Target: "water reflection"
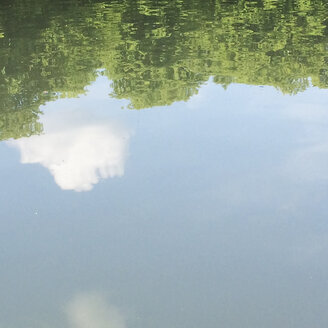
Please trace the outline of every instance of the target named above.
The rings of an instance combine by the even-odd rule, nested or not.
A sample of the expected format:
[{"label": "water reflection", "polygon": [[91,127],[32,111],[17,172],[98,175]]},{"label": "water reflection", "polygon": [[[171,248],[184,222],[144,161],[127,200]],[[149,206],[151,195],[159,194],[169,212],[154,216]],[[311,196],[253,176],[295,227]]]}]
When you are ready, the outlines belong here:
[{"label": "water reflection", "polygon": [[[32,165],[17,165],[16,152],[0,143],[1,165],[1,243],[0,262],[7,266],[1,272],[0,327],[65,327],[64,320],[71,328],[102,327],[124,328],[126,317],[97,293],[79,294],[67,303],[61,302],[76,291],[90,288],[112,292],[119,307],[139,314],[140,318],[126,322],[132,327],[275,327],[328,327],[326,309],[328,268],[326,263],[327,233],[327,92],[318,88],[328,88],[327,66],[328,56],[327,2],[322,0],[205,1],[201,0],[129,0],[95,1],[5,0],[0,2],[0,139],[20,152],[22,163],[37,163],[48,169],[61,189],[79,191],[91,190],[102,178],[118,177],[124,174],[132,126],[139,128],[133,138],[129,169],[126,179],[114,179],[88,193],[65,193],[48,183],[49,174]],[[76,99],[75,106],[61,106],[87,91],[88,84],[98,91]],[[57,304],[68,304],[62,317],[53,311]],[[128,111],[161,105],[171,105],[159,110]]]},{"label": "water reflection", "polygon": [[141,108],[171,104],[176,101],[189,99],[209,77],[213,75],[215,83],[227,87],[231,82],[274,86],[283,92],[293,94],[303,91],[311,84],[323,88],[328,88],[327,50],[328,34],[326,19],[328,10],[326,1],[279,0],[275,1],[183,1],[179,0],[169,1],[120,0],[108,2],[71,0],[59,4],[49,1],[25,1],[17,0],[9,3],[5,1],[0,4],[0,139],[23,137],[41,131],[36,122],[39,106],[47,101],[61,97],[72,97],[84,92],[84,87],[96,79],[97,69],[104,68],[104,73],[112,83],[112,97],[129,99],[131,108]]},{"label": "water reflection", "polygon": [[[3,218],[2,243],[7,251],[0,254],[3,263],[8,263],[8,269],[3,271],[2,289],[7,298],[0,299],[0,311],[4,326],[20,327],[26,325],[33,327],[116,327],[155,327],[207,327],[227,326],[235,328],[248,327],[327,327],[327,317],[324,311],[327,292],[325,251],[327,247],[327,182],[319,177],[311,178],[325,164],[321,157],[317,163],[312,155],[305,160],[290,162],[298,153],[327,141],[325,106],[328,93],[314,88],[294,97],[283,96],[273,89],[234,85],[226,91],[218,89],[214,83],[209,83],[188,103],[177,103],[165,110],[128,111],[119,109],[123,102],[98,96],[109,82],[102,78],[94,84],[88,96],[75,100],[62,100],[48,104],[41,119],[45,132],[52,131],[57,135],[62,131],[103,123],[130,135],[130,129],[118,128],[112,117],[120,118],[126,125],[135,127],[127,177],[102,184],[89,193],[65,193],[48,185],[48,179],[35,166],[15,165],[16,156],[6,158],[2,179]],[[80,294],[67,302],[75,292],[89,288],[113,295],[113,302],[119,306],[119,314],[98,294]],[[56,312],[58,304],[67,305],[65,314]],[[109,119],[100,118],[99,111],[107,113]],[[302,168],[313,163],[312,170]],[[38,207],[38,216],[31,212]],[[65,102],[76,106],[62,106]]]},{"label": "water reflection", "polygon": [[98,328],[125,328],[126,326],[124,318],[120,311],[116,307],[109,305],[105,298],[99,293],[94,292],[81,294],[75,296],[70,302],[67,307],[67,314],[69,323],[71,328],[91,328],[89,327]]},{"label": "water reflection", "polygon": [[311,182],[316,181],[326,181],[328,178],[328,173],[327,169],[328,165],[328,135],[326,127],[328,123],[328,115],[326,105],[313,102],[303,102],[294,103],[291,107],[286,109],[286,113],[288,118],[293,120],[304,127],[304,131],[300,138],[297,145],[290,153],[286,161],[286,171],[288,176],[294,178],[294,180]]},{"label": "water reflection", "polygon": [[46,167],[53,176],[59,187],[65,190],[86,191],[91,190],[95,184],[97,184],[101,178],[118,177],[123,175],[129,137],[129,132],[123,127],[116,123],[109,120],[98,119],[90,111],[86,112],[80,109],[70,110],[68,109],[60,110],[49,111],[44,114],[41,120],[44,128],[44,133],[41,135],[35,135],[28,138],[23,138],[16,140],[8,141],[8,144],[19,149],[21,156],[21,162],[24,164],[38,163]]}]

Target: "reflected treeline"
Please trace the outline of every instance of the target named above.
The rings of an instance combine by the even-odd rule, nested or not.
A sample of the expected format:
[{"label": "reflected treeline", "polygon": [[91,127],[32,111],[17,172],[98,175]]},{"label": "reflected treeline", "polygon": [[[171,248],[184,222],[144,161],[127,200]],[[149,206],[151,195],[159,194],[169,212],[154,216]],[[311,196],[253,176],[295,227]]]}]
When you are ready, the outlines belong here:
[{"label": "reflected treeline", "polygon": [[310,83],[321,88],[328,88],[328,32],[327,28],[328,6],[326,0],[260,0],[256,1],[236,0],[117,0],[105,2],[86,0],[70,0],[57,2],[48,0],[6,0],[0,2],[0,139],[16,138],[42,132],[42,126],[37,123],[40,104],[61,97],[72,97],[85,92],[84,87],[96,79],[99,68],[105,68],[104,74],[112,81],[112,97],[130,99],[131,107],[136,109],[169,104],[175,101],[186,100],[198,90],[201,84],[213,76],[215,82],[226,88],[232,82],[259,85],[271,85],[286,93],[293,94],[305,90]]}]

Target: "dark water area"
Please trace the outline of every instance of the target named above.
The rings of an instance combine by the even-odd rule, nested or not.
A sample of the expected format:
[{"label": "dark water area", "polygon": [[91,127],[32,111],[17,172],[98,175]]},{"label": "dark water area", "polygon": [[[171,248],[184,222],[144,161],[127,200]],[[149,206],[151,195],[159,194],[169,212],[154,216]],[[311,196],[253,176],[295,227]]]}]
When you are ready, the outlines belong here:
[{"label": "dark water area", "polygon": [[106,1],[71,1],[3,1],[0,6],[0,52],[1,139],[20,137],[42,132],[42,127],[37,122],[39,106],[45,102],[61,97],[74,97],[84,92],[84,88],[96,79],[99,69],[104,69],[103,74],[109,78],[112,89],[111,97],[130,100],[129,108],[139,109],[156,106],[170,105],[176,101],[187,101],[211,76],[215,83],[226,88],[232,83],[273,86],[285,94],[294,94],[304,91],[311,85],[323,88],[328,87],[327,62],[327,44],[328,40],[327,19],[327,5],[325,1],[199,1]]},{"label": "dark water area", "polygon": [[326,258],[328,251],[328,3],[321,0],[276,0],[246,1],[198,0],[146,1],[136,0],[94,1],[4,0],[0,5],[0,328],[149,328],[153,327],[210,328],[326,328],[328,324],[328,267]]}]

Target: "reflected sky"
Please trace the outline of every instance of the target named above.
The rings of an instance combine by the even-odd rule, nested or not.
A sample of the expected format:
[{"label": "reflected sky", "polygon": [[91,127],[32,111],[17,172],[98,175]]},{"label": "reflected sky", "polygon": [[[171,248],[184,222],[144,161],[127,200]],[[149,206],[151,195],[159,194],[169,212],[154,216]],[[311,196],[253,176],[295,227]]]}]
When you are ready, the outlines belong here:
[{"label": "reflected sky", "polygon": [[[237,146],[237,155],[242,143],[246,143],[244,149],[239,152],[244,152],[248,148],[252,156],[261,156],[267,152],[276,152],[276,155],[284,156],[279,163],[274,164],[266,174],[277,174],[289,179],[304,180],[321,180],[326,177],[328,138],[326,131],[328,116],[326,112],[326,94],[314,88],[296,97],[284,96],[271,88],[251,88],[257,93],[251,97],[247,95],[248,86],[233,85],[226,95],[221,88],[210,81],[203,86],[199,93],[186,102],[178,102],[173,106],[164,110],[171,112],[177,110],[177,117],[181,111],[188,111],[186,115],[194,117],[196,111],[209,112],[215,118],[229,119],[230,128],[226,127],[214,137],[217,141],[213,140],[204,145],[206,151],[210,143],[216,142],[217,148],[211,150],[215,156],[222,151],[224,156],[217,163],[219,172],[221,164],[224,170],[226,159],[230,154],[224,154],[225,148],[232,145]],[[89,191],[102,179],[123,176],[131,136],[135,133],[136,125],[158,114],[162,120],[161,107],[153,109],[156,114],[137,113],[127,110],[127,101],[122,100],[106,99],[111,92],[109,79],[99,76],[97,81],[87,88],[87,94],[78,98],[57,100],[41,107],[42,114],[39,120],[43,127],[43,132],[39,135],[6,141],[6,145],[18,149],[21,157],[20,162],[24,164],[40,164],[48,169],[58,186],[64,190]],[[246,122],[242,125],[242,118],[249,114],[260,124],[264,124],[262,128],[254,123]],[[274,158],[273,154],[261,159],[256,165],[262,165],[267,157],[271,162]],[[275,129],[285,129],[285,135],[280,137],[275,134]],[[163,124],[156,119],[148,125],[153,125],[152,129]],[[230,94],[238,94],[240,101],[230,99]],[[227,113],[228,109],[234,111],[230,114],[235,120],[230,119]],[[213,124],[206,121],[202,124],[208,124],[210,129]],[[258,133],[261,133],[261,140],[257,141]],[[182,130],[190,128],[183,126],[178,127]],[[264,119],[263,115],[268,115],[270,120]],[[281,150],[269,147],[278,147],[279,142]],[[244,136],[251,142],[244,141]],[[150,138],[146,143],[153,143]],[[268,101],[264,101],[268,94]],[[213,111],[219,111],[213,115]],[[268,135],[270,130],[272,137]]]},{"label": "reflected sky", "polygon": [[326,257],[328,246],[328,188],[328,135],[327,2],[323,0],[228,1],[180,0],[160,1],[130,0],[96,1],[4,0],[0,4],[0,328],[201,328],[328,328],[328,268]]},{"label": "reflected sky", "polygon": [[[129,132],[122,126],[115,122],[94,115],[94,109],[74,108],[76,101],[63,101],[64,108],[60,109],[56,108],[56,105],[51,104],[49,109],[45,106],[43,115],[40,121],[43,125],[44,130],[42,134],[20,139],[8,141],[8,145],[15,147],[20,151],[21,157],[21,163],[28,164],[34,164],[38,163],[47,168],[54,178],[59,187],[65,190],[84,191],[92,190],[94,184],[97,184],[101,178],[118,177],[124,175],[124,167],[127,154],[127,147],[129,136]],[[69,107],[65,109],[65,106],[73,106],[73,109]],[[82,98],[79,102],[83,102]]]},{"label": "reflected sky", "polygon": [[[108,78],[99,77],[80,98],[56,100],[42,107],[43,135],[7,141],[0,144],[1,210],[1,246],[0,261],[4,264],[0,279],[0,327],[96,327],[219,327],[325,327],[328,320],[325,309],[328,295],[326,253],[328,245],[326,214],[328,142],[326,105],[328,96],[324,90],[313,88],[295,96],[283,95],[273,88],[232,84],[227,90],[209,81],[188,102],[177,102],[169,107],[157,107],[140,111],[126,109],[128,101],[109,98]],[[58,170],[61,159],[66,164]]]}]

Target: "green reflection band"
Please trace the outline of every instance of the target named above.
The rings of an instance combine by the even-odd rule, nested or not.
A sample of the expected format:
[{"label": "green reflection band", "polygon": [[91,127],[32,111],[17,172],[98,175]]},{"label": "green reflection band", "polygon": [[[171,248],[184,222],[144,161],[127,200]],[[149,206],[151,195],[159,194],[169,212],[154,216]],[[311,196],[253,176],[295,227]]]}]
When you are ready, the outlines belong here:
[{"label": "green reflection band", "polygon": [[111,96],[121,99],[129,99],[131,108],[140,109],[148,107],[169,105],[176,101],[187,101],[212,76],[215,82],[225,87],[232,83],[274,86],[284,93],[294,94],[305,90],[310,84],[322,88],[328,88],[327,20],[328,8],[327,2],[322,0],[280,0],[246,1],[192,0],[148,1],[132,0],[107,2],[72,0],[59,3],[41,0],[14,0],[0,3],[0,139],[17,138],[42,133],[42,126],[38,123],[39,107],[46,102],[62,97],[74,97],[85,92],[85,87],[97,78],[99,68],[105,68],[103,72],[111,82],[112,91]]}]

